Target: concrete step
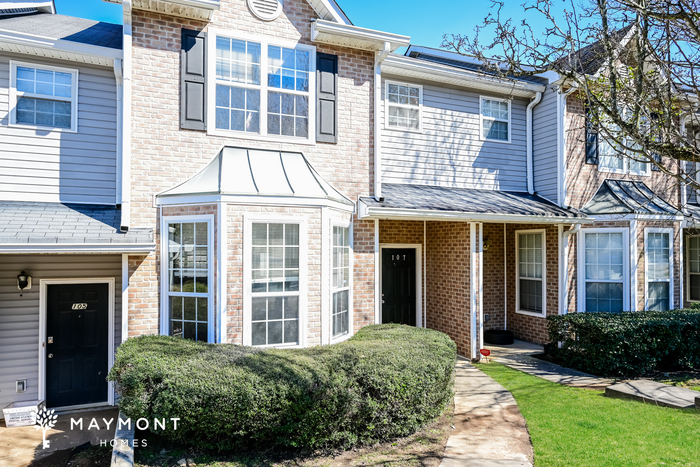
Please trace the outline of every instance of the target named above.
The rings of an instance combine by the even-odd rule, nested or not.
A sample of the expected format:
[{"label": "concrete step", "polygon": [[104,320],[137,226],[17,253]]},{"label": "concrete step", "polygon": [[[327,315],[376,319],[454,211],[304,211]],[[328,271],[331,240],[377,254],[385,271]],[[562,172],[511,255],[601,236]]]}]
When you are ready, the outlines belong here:
[{"label": "concrete step", "polygon": [[606,388],[605,394],[610,397],[632,399],[652,403],[661,406],[676,408],[692,408],[696,407],[700,408],[699,402],[700,398],[697,391],[668,385],[649,380],[642,379],[615,384]]}]

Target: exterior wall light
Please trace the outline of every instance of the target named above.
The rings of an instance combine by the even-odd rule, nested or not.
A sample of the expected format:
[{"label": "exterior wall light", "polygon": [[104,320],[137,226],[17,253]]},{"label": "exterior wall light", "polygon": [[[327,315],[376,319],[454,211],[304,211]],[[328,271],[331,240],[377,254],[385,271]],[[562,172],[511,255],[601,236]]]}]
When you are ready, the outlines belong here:
[{"label": "exterior wall light", "polygon": [[[17,276],[17,283],[18,289],[22,292],[26,289],[31,289],[31,276],[30,276],[23,271]],[[22,293],[19,295],[22,296]]]}]

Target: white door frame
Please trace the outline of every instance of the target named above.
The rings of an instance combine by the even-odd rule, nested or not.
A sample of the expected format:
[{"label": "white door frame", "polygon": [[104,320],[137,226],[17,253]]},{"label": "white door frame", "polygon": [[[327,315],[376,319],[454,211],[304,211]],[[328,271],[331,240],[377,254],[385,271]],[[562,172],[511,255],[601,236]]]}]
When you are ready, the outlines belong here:
[{"label": "white door frame", "polygon": [[379,255],[379,301],[380,305],[379,312],[379,320],[380,324],[383,315],[382,304],[383,306],[382,294],[383,280],[382,282],[383,267],[382,263],[383,249],[415,249],[416,251],[416,309],[416,327],[423,327],[422,316],[422,244],[404,244],[382,243],[378,245],[380,250]]},{"label": "white door frame", "polygon": [[[105,278],[84,278],[62,279],[40,279],[40,286],[39,347],[39,400],[46,400],[46,348],[44,337],[46,335],[47,319],[47,289],[49,285],[92,284],[100,284],[104,283],[108,284],[108,294],[109,298],[108,309],[108,372],[114,364],[115,348],[114,334],[115,296],[115,278],[111,277]],[[113,382],[108,382],[108,396],[107,405],[114,405],[115,394]],[[104,402],[88,404],[66,407],[61,407],[61,409],[73,409],[103,406]]]}]

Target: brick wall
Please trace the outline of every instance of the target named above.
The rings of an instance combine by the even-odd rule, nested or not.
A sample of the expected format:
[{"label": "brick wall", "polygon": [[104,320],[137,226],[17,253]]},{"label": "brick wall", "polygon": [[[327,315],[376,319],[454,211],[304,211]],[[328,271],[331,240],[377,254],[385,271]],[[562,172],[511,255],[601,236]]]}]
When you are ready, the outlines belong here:
[{"label": "brick wall", "polygon": [[488,248],[484,252],[484,271],[483,275],[484,281],[483,289],[484,295],[484,316],[485,320],[484,327],[486,329],[504,329],[505,323],[505,302],[504,252],[504,224],[484,224],[483,231],[484,244],[488,244]]},{"label": "brick wall", "polygon": [[[158,212],[153,206],[153,195],[187,180],[212,160],[224,145],[303,152],[309,161],[324,178],[351,199],[371,194],[373,178],[373,114],[372,109],[373,53],[311,43],[310,36],[310,20],[317,16],[305,0],[285,0],[283,14],[273,22],[263,22],[252,15],[246,5],[246,0],[222,0],[210,23],[143,11],[133,11],[132,146],[132,174],[131,208],[132,226],[158,228]],[[250,33],[315,45],[318,51],[339,56],[338,89],[338,144],[293,144],[214,136],[201,131],[180,130],[180,35],[182,28],[205,30],[213,27],[241,34]],[[374,237],[373,224],[355,220],[354,293],[355,329],[374,321]],[[134,299],[129,312],[136,315],[136,304],[149,308],[148,319],[142,318],[132,331],[157,332],[159,283],[157,271],[158,254],[130,261]],[[236,310],[240,305],[235,296],[228,299],[229,309],[228,333],[231,340],[241,339],[240,326],[236,324]],[[229,287],[239,279],[241,264],[236,263],[235,246],[229,245],[233,252],[229,251]],[[228,241],[235,241],[236,232],[229,232]]]}]

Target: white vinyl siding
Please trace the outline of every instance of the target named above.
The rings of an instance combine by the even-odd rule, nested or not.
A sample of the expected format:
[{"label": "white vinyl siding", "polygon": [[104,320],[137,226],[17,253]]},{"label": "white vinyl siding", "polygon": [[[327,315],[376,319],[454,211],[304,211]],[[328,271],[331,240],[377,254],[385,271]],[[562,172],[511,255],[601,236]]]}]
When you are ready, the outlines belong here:
[{"label": "white vinyl siding", "polygon": [[[0,56],[0,200],[101,204],[116,204],[116,173],[117,117],[116,84],[113,69],[101,67],[78,66],[77,107],[77,133],[50,129],[40,130],[23,126],[10,125],[10,56]],[[43,59],[35,65],[64,65],[65,62]]]},{"label": "white vinyl siding", "polygon": [[[0,264],[0,376],[0,407],[5,407],[12,402],[38,399],[39,351],[39,331],[40,283],[41,279],[56,279],[115,278],[115,314],[114,312],[115,348],[121,341],[121,271],[122,259],[121,255],[3,255]],[[32,288],[24,290],[21,297],[17,285],[17,275],[22,269],[32,277]],[[15,382],[19,379],[28,379],[27,391],[23,393],[15,393]]]},{"label": "white vinyl siding", "polygon": [[[423,91],[422,95],[421,120],[422,132],[400,131],[388,128],[385,122],[382,126],[382,183],[397,183],[483,189],[495,189],[509,191],[527,191],[525,110],[528,102],[523,99],[512,99],[510,107],[511,120],[510,127],[511,145],[493,141],[482,141],[480,134],[480,95],[474,92],[421,82]],[[381,105],[380,110],[383,121],[386,117],[386,105]],[[386,85],[382,85],[383,97],[386,92]],[[393,76],[383,82],[394,81]]]},{"label": "white vinyl siding", "polygon": [[516,231],[516,237],[517,253],[516,257],[517,269],[517,313],[546,317],[546,287],[545,282],[546,272],[545,267],[546,263],[545,256],[545,231],[540,230],[536,231]]},{"label": "white vinyl siding", "polygon": [[645,230],[645,245],[646,309],[660,311],[672,309],[674,305],[673,296],[673,282],[672,277],[673,265],[672,254],[673,250],[672,245],[673,229],[658,229],[650,228]]},{"label": "white vinyl siding", "polygon": [[557,95],[549,86],[542,95],[542,101],[533,108],[533,177],[535,189],[540,196],[555,202],[557,198],[557,150],[558,146],[557,127]]}]

